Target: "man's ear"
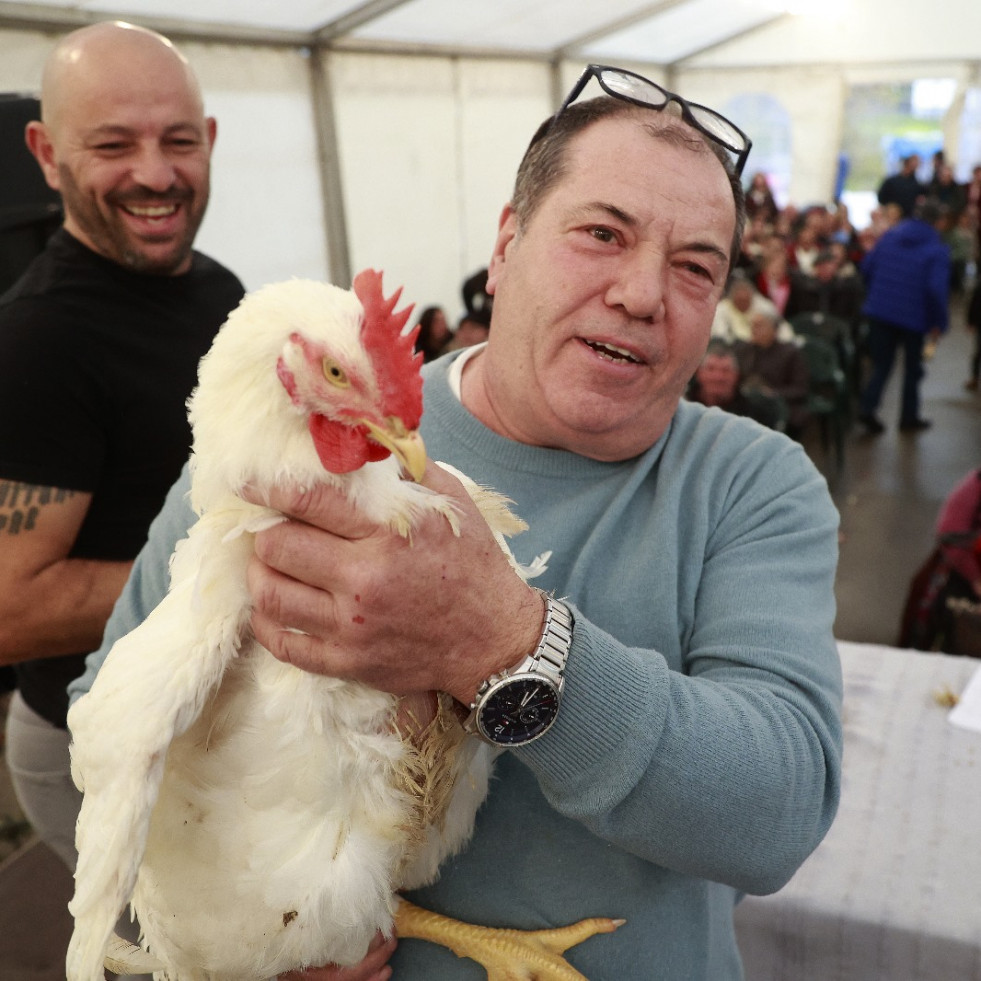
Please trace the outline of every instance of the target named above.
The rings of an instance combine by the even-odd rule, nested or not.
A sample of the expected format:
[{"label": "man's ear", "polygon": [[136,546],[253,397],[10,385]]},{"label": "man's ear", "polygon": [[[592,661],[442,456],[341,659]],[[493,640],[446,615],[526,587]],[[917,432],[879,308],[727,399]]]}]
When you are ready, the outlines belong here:
[{"label": "man's ear", "polygon": [[217,131],[217,122],[215,117],[206,117],[205,121],[206,125],[206,132],[209,148],[209,150],[213,148],[216,139]]},{"label": "man's ear", "polygon": [[37,160],[47,184],[54,190],[60,190],[60,179],[52,145],[47,126],[39,121],[30,121],[25,128],[25,141],[29,150]]},{"label": "man's ear", "polygon": [[506,254],[511,243],[516,237],[518,233],[517,218],[509,202],[503,209],[499,221],[499,229],[488,268],[488,274],[486,290],[489,295],[493,295],[495,291],[497,282],[502,272],[506,259]]}]

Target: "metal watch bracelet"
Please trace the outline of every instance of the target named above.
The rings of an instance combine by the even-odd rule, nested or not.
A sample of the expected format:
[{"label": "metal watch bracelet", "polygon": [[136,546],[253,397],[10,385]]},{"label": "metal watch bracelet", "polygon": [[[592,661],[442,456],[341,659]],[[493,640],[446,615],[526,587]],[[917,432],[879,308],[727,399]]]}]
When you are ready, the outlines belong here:
[{"label": "metal watch bracelet", "polygon": [[574,617],[566,604],[539,589],[545,601],[546,608],[541,638],[535,650],[516,666],[493,675],[484,681],[477,690],[475,700],[469,705],[470,715],[465,726],[469,730],[473,728],[473,722],[483,697],[493,685],[504,679],[526,674],[543,675],[553,683],[560,695],[564,686],[564,672],[572,640]]}]

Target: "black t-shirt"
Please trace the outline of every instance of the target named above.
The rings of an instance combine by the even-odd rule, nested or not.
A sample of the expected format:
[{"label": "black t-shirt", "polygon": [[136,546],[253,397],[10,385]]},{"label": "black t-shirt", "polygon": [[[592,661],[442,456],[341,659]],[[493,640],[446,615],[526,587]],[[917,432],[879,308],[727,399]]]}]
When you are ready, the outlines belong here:
[{"label": "black t-shirt", "polygon": [[[94,253],[61,229],[13,287],[0,300],[0,479],[89,492],[94,497],[69,557],[121,561],[134,559],[145,541],[147,530],[189,454],[190,435],[185,402],[196,383],[198,361],[209,348],[215,333],[245,293],[237,277],[213,260],[195,251],[190,272],[174,277],[134,273]],[[64,726],[67,707],[66,684],[82,672],[85,653],[16,664],[18,686],[27,704],[54,724]]]}]

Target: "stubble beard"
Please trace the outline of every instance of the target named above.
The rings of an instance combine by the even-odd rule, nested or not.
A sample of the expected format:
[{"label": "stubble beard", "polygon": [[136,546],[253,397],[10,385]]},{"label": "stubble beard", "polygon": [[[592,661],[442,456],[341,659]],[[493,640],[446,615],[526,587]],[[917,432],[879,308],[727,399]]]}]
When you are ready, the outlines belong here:
[{"label": "stubble beard", "polygon": [[174,275],[189,259],[197,232],[203,219],[210,191],[206,183],[200,196],[189,189],[160,193],[144,192],[137,197],[141,204],[177,202],[183,210],[185,219],[183,230],[164,253],[157,251],[152,242],[145,244],[136,239],[117,212],[118,206],[130,198],[136,199],[137,195],[110,194],[101,199],[83,193],[66,167],[60,167],[61,191],[65,211],[90,240],[101,255],[134,272],[153,275]]}]

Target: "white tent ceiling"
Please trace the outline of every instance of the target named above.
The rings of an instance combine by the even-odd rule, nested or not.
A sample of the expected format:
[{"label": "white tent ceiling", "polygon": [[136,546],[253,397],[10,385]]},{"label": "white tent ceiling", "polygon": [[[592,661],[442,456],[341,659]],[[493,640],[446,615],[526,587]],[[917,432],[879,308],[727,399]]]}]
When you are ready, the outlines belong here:
[{"label": "white tent ceiling", "polygon": [[829,201],[838,173],[846,101],[853,86],[941,79],[956,89],[942,123],[944,145],[965,167],[981,159],[981,136],[961,126],[962,111],[981,89],[981,0],[743,0],[0,0],[0,92],[35,92],[54,38],[93,21],[123,19],[157,29],[182,44],[200,77],[210,111],[222,121],[214,164],[220,174],[200,240],[202,247],[234,267],[251,287],[292,274],[348,282],[350,270],[369,263],[394,271],[413,295],[438,299],[452,309],[460,279],[486,261],[500,209],[529,133],[556,105],[586,61],[635,67],[695,100],[734,113],[757,143],[750,165],[778,175],[786,201]]},{"label": "white tent ceiling", "polygon": [[648,63],[673,68],[848,64],[870,66],[912,62],[981,61],[981,2],[977,0],[936,0],[928,6],[917,0],[540,0],[145,0],[0,0],[0,26],[62,30],[96,20],[117,17],[156,27],[175,37],[317,46],[518,56],[538,59]]}]

